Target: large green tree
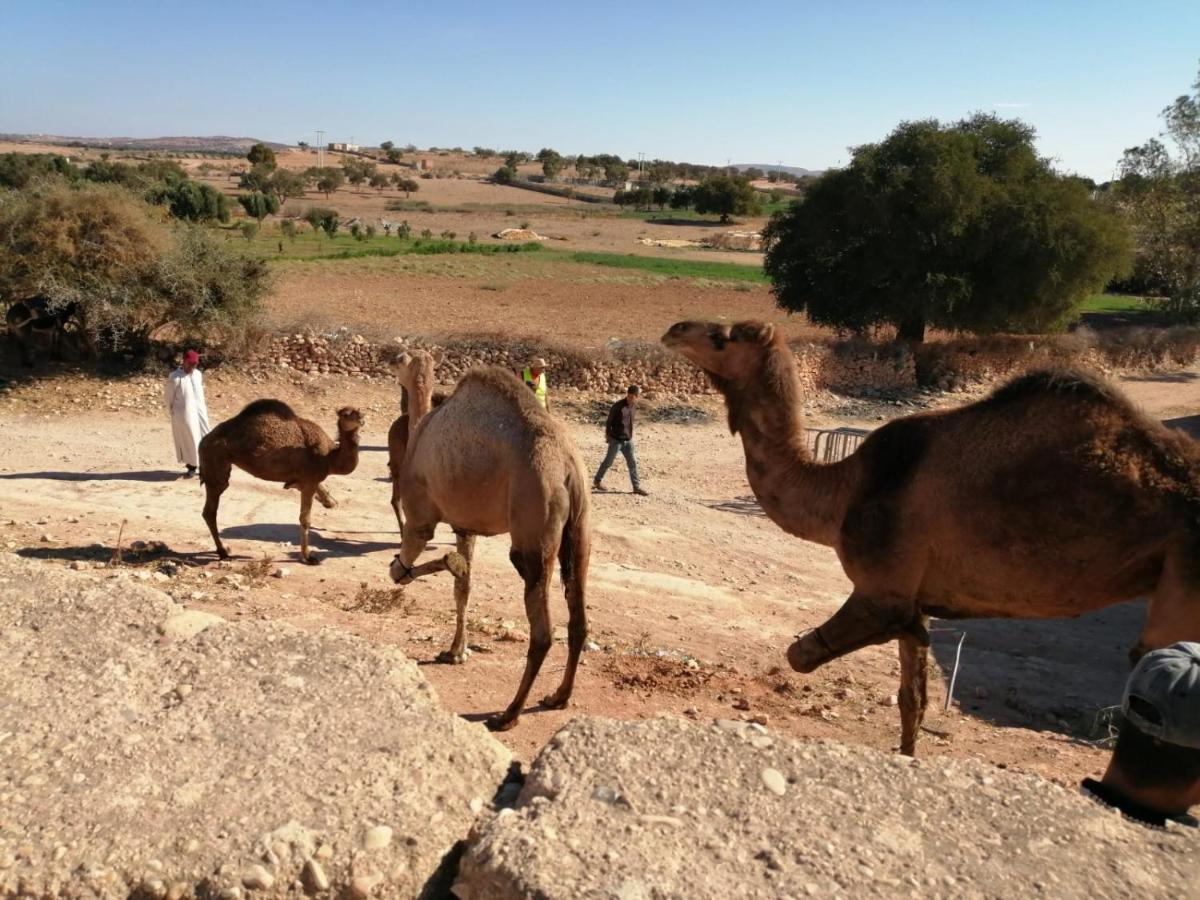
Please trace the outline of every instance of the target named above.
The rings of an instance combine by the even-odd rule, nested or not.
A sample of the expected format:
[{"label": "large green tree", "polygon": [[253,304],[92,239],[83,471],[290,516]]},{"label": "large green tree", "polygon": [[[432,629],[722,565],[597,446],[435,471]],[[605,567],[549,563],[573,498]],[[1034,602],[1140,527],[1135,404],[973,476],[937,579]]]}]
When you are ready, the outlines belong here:
[{"label": "large green tree", "polygon": [[1034,149],[1034,129],[1020,122],[981,114],[946,127],[934,120],[901,123],[883,142],[857,147],[848,167],[828,173],[810,187],[804,199],[773,217],[765,232],[765,267],[781,307],[806,313],[814,322],[859,332],[880,324],[895,325],[902,340],[921,341],[928,326],[975,332],[1052,330],[1068,321],[1086,297],[1129,268],[1129,236],[1121,221],[1095,201],[1082,180],[1060,175]]},{"label": "large green tree", "polygon": [[1155,139],[1125,152],[1120,169],[1121,177],[1108,193],[1117,209],[1126,216],[1134,232],[1137,246],[1135,276],[1142,288],[1162,296],[1155,302],[1166,311],[1190,319],[1200,318],[1200,74],[1190,95],[1182,95],[1162,111],[1165,128],[1161,140]]},{"label": "large green tree", "polygon": [[247,214],[255,219],[260,223],[268,215],[278,212],[280,203],[274,194],[256,191],[249,194],[239,195],[237,199]]},{"label": "large green tree", "polygon": [[712,213],[719,214],[721,222],[728,222],[733,215],[755,215],[761,213],[761,204],[757,193],[745,177],[733,175],[713,175],[702,180],[692,191],[692,201],[696,211],[703,214]]},{"label": "large green tree", "polygon": [[264,143],[260,142],[253,145],[248,152],[246,157],[252,166],[265,166],[269,171],[273,171],[277,166],[276,156],[274,151]]}]

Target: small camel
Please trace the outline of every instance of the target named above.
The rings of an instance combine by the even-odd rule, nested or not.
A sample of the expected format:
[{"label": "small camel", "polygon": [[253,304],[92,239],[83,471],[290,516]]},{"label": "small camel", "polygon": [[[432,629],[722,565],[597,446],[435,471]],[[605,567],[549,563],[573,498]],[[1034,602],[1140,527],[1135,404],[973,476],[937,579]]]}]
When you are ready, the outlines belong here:
[{"label": "small camel", "polygon": [[[590,549],[588,478],[566,429],[539,405],[535,397],[513,373],[496,367],[469,371],[442,405],[425,416],[413,431],[401,479],[404,514],[401,549],[390,566],[391,579],[403,585],[439,565],[452,571],[455,577],[456,629],[451,647],[437,658],[442,662],[461,664],[466,658],[465,618],[470,588],[470,567],[476,535],[511,534],[510,560],[525,583],[524,604],[531,629],[526,665],[517,693],[505,711],[486,721],[491,730],[505,730],[515,725],[552,641],[548,594],[557,555],[569,612],[567,665],[560,687],[542,702],[547,709],[567,706],[587,632],[585,595]],[[458,550],[437,563],[413,567],[440,521],[450,524],[456,535]]]},{"label": "small camel", "polygon": [[218,536],[217,517],[220,496],[228,486],[233,464],[262,480],[283,482],[286,488],[298,487],[301,495],[300,533],[301,558],[307,565],[319,562],[310,554],[308,538],[313,497],[329,509],[337,505],[321,483],[331,474],[351,474],[357,466],[359,453],[359,432],[364,418],[356,408],[344,407],[337,411],[338,444],[334,443],[317,423],[297,416],[285,402],[272,399],[260,399],[247,405],[235,416],[217,425],[199,444],[200,478],[207,492],[203,516],[214,539],[219,558],[226,559],[230,555]]},{"label": "small camel", "polygon": [[38,296],[11,304],[5,316],[9,336],[18,347],[23,365],[30,367],[34,366],[33,348],[38,338],[46,338],[51,354],[56,358],[61,358],[62,345],[67,323],[80,315],[80,307],[74,302],[57,305],[47,297]]},{"label": "small camel", "polygon": [[403,532],[403,521],[400,482],[400,473],[406,454],[410,430],[433,408],[439,406],[447,398],[444,393],[432,391],[438,358],[423,350],[402,353],[391,362],[391,367],[401,384],[402,394],[401,404],[402,413],[390,426],[387,438],[389,475],[392,487],[391,502],[397,521],[399,530]]},{"label": "small camel", "polygon": [[1076,371],[1037,371],[1013,380],[984,400],[953,410],[918,414],[890,422],[873,432],[852,456],[825,466],[812,461],[802,429],[800,391],[792,351],[771,324],[681,322],[671,327],[661,341],[702,368],[726,400],[730,431],[741,434],[750,486],[766,514],[786,532],[835,549],[854,591],[835,615],[793,643],[786,654],[793,669],[807,674],[829,661],[867,645],[900,640],[902,752],[912,756],[925,709],[929,617],[1071,618],[1106,605],[1150,595],[1147,619],[1132,656],[1179,640],[1200,640],[1200,446],[1141,415],[1113,386]]}]

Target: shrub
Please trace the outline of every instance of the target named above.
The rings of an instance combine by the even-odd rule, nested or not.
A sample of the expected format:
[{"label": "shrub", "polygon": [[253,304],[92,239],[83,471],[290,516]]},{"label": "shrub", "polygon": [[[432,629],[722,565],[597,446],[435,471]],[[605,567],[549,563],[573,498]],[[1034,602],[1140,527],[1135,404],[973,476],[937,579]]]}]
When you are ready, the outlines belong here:
[{"label": "shrub", "polygon": [[304,217],[313,229],[314,233],[318,231],[323,231],[331,238],[336,234],[339,223],[339,215],[337,211],[330,208],[318,207],[312,207],[307,210]]},{"label": "shrub", "polygon": [[421,231],[421,237],[425,239],[431,239],[433,235],[432,231],[428,228],[426,228]]},{"label": "shrub", "polygon": [[285,219],[280,222],[280,230],[282,234],[290,240],[294,240],[297,233],[297,227],[295,221],[291,219]]},{"label": "shrub", "polygon": [[238,228],[243,237],[248,241],[252,241],[258,232],[259,226],[257,222],[248,221],[244,221],[238,224]]},{"label": "shrub", "polygon": [[397,237],[402,240],[406,240],[410,238],[412,229],[408,222],[405,219],[397,228]]}]

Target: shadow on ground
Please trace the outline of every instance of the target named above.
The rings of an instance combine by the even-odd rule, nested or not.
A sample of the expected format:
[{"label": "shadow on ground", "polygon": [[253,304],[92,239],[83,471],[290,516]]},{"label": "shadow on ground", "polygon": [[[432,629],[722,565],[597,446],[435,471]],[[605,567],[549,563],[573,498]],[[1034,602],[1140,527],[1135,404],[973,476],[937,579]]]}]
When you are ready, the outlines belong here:
[{"label": "shadow on ground", "polygon": [[1163,420],[1163,424],[1170,428],[1180,430],[1194,438],[1200,439],[1200,414]]},{"label": "shadow on ground", "polygon": [[147,470],[134,472],[75,472],[53,471],[24,472],[0,474],[0,480],[50,480],[76,482],[106,481],[166,482],[179,480],[184,477],[182,471]]},{"label": "shadow on ground", "polygon": [[[378,534],[371,532],[338,532],[338,537],[333,537],[314,526],[310,528],[310,544],[314,551],[322,551],[334,556],[356,556],[377,551],[399,551],[399,539],[381,541],[350,537],[346,535]],[[286,523],[262,523],[228,526],[221,529],[222,540],[256,541],[277,544],[283,543],[297,545],[288,552],[298,553],[299,531],[298,522]]]},{"label": "shadow on ground", "polygon": [[1146,616],[1144,600],[1114,606],[1074,619],[1034,620],[987,619],[934,620],[931,651],[948,684],[960,635],[966,632],[954,695],[963,713],[1003,727],[1022,727],[1061,733],[1077,739],[1096,740],[1107,736],[1102,710],[1119,705],[1130,668],[1128,653],[1136,641]]},{"label": "shadow on ground", "polygon": [[753,496],[741,496],[730,500],[706,504],[710,509],[742,515],[766,518],[766,514]]}]

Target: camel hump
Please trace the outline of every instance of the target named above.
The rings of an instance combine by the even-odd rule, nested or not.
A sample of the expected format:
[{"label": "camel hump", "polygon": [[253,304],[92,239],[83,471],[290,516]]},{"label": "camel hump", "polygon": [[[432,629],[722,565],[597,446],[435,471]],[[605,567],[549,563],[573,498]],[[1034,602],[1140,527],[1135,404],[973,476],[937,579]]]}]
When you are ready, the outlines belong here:
[{"label": "camel hump", "polygon": [[1016,378],[994,391],[988,401],[995,403],[1023,402],[1041,396],[1056,396],[1097,401],[1104,404],[1132,408],[1127,399],[1112,385],[1099,376],[1076,369],[1064,368],[1054,368],[1032,371]]},{"label": "camel hump", "polygon": [[276,399],[264,398],[250,402],[238,413],[237,417],[268,416],[291,420],[297,418],[291,407],[284,402]]}]

